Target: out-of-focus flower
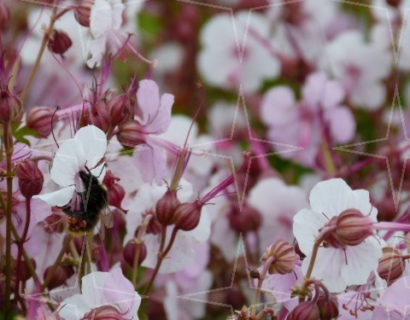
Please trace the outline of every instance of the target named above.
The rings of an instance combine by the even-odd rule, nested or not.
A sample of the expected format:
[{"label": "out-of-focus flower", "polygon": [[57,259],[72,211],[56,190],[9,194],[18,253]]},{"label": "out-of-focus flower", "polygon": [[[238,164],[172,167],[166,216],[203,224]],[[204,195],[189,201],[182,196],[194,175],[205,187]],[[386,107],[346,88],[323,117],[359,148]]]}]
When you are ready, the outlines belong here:
[{"label": "out-of-focus flower", "polygon": [[[303,262],[302,269],[306,273],[315,241],[323,229],[349,210],[356,210],[365,218],[377,223],[377,211],[370,203],[368,190],[353,190],[341,179],[332,179],[320,182],[312,189],[309,197],[311,209],[303,209],[296,214],[293,219],[293,232],[298,242],[299,247],[306,256]],[[381,242],[374,236],[366,236],[362,238],[359,244],[350,245],[333,241],[337,236],[337,227],[330,235],[331,239],[319,247],[312,274],[314,278],[321,279],[328,289],[332,292],[340,292],[350,285],[365,284],[371,272],[377,269],[378,262],[382,254]],[[351,228],[356,232],[356,224]]]},{"label": "out-of-focus flower", "polygon": [[121,319],[139,320],[137,313],[141,302],[141,298],[135,290],[131,282],[124,277],[120,268],[115,268],[108,272],[93,272],[87,275],[82,278],[82,293],[74,295],[62,301],[58,310],[59,315],[66,320],[88,319],[104,319],[104,317],[96,318],[90,317],[93,313],[101,316],[105,312],[109,318],[108,314],[115,315]]},{"label": "out-of-focus flower", "polygon": [[366,44],[362,34],[358,31],[349,31],[343,33],[326,45],[322,62],[323,68],[341,82],[349,100],[354,106],[372,110],[377,109],[382,106],[386,98],[386,90],[383,82],[391,72],[393,58],[391,53],[385,43],[379,44],[374,40]]},{"label": "out-of-focus flower", "polygon": [[104,164],[100,163],[104,156],[107,146],[107,140],[104,132],[94,126],[87,126],[78,130],[73,138],[65,141],[61,144],[55,155],[50,173],[51,180],[61,188],[58,190],[36,196],[36,198],[40,199],[48,203],[49,205],[61,207],[67,205],[73,198],[74,191],[83,191],[84,187],[79,176],[80,172],[87,169],[102,182],[105,173]]},{"label": "out-of-focus flower", "polygon": [[[234,16],[234,20],[230,15],[222,14],[213,17],[203,28],[201,32],[201,41],[203,48],[199,56],[198,63],[198,67],[204,79],[212,85],[228,89],[239,87],[241,85],[244,90],[251,92],[255,91],[261,86],[263,79],[275,78],[280,74],[280,61],[268,51],[266,47],[262,44],[263,40],[258,40],[250,34],[250,31],[265,40],[269,38],[269,21],[262,15],[254,13],[250,16],[245,12],[240,12]],[[246,34],[246,42],[244,43],[245,36]]]},{"label": "out-of-focus flower", "polygon": [[346,107],[342,105],[345,95],[345,93],[339,82],[328,79],[324,73],[320,72],[310,75],[302,89],[302,100],[297,103],[294,93],[289,87],[283,86],[274,87],[265,94],[261,107],[261,118],[269,127],[269,131],[268,136],[272,141],[300,146],[304,149],[299,152],[291,153],[284,153],[283,157],[294,157],[304,164],[314,166],[322,141],[330,139],[330,142],[345,143],[349,141],[353,138],[355,131],[355,121],[352,112]]}]

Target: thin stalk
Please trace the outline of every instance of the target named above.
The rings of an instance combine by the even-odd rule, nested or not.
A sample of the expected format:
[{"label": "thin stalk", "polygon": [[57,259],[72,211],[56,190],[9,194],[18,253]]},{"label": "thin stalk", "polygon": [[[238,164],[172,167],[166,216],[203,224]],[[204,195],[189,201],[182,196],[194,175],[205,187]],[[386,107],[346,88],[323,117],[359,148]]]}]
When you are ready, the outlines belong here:
[{"label": "thin stalk", "polygon": [[252,307],[251,315],[254,316],[256,313],[256,306],[259,299],[260,294],[263,282],[265,279],[267,273],[271,264],[273,263],[275,259],[274,257],[270,257],[270,258],[266,260],[263,266],[262,272],[260,273],[256,290],[253,302]]},{"label": "thin stalk", "polygon": [[[135,240],[136,246],[134,254],[134,258],[132,272],[131,279],[132,283],[136,288],[136,283],[138,272],[138,265],[140,254],[140,250],[141,246],[143,243],[143,238],[146,232],[147,227],[152,217],[152,215],[147,215],[144,220],[139,229],[138,232],[137,238]],[[163,247],[163,245],[161,245],[159,251],[162,251]]]}]

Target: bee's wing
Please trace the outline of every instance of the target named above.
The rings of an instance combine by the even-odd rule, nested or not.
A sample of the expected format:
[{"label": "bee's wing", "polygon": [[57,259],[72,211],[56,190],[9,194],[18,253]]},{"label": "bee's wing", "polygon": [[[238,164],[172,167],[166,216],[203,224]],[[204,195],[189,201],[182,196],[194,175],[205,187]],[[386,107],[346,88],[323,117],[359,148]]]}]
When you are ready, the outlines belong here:
[{"label": "bee's wing", "polygon": [[113,227],[113,214],[108,206],[102,210],[101,215],[101,219],[103,224],[109,229]]}]

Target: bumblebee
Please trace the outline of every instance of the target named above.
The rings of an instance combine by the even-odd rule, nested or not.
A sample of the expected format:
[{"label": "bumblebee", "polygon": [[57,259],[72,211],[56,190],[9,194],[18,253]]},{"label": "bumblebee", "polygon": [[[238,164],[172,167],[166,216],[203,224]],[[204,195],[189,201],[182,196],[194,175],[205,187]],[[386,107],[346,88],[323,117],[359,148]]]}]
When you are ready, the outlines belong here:
[{"label": "bumblebee", "polygon": [[77,193],[79,201],[78,210],[73,210],[70,205],[62,208],[63,212],[69,216],[68,223],[68,229],[73,233],[78,234],[78,233],[82,234],[92,230],[99,220],[100,217],[105,219],[104,224],[109,225],[106,220],[108,207],[107,203],[108,197],[107,190],[99,182],[97,177],[92,174],[90,170],[88,168],[79,172],[79,175],[84,187],[84,191],[78,192]]}]

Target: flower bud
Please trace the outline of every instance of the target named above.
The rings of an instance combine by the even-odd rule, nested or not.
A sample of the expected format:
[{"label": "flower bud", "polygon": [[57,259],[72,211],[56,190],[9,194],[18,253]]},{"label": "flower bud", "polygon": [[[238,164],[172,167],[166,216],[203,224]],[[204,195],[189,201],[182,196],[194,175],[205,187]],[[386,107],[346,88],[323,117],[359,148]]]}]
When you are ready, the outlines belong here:
[{"label": "flower bud", "polygon": [[145,244],[143,243],[137,244],[134,239],[129,241],[128,241],[124,248],[123,255],[125,262],[131,267],[133,267],[134,263],[135,255],[137,249],[139,250],[138,257],[138,262],[137,264],[139,267],[146,257],[147,253],[147,249]]},{"label": "flower bud", "polygon": [[62,55],[72,46],[72,42],[70,38],[66,32],[59,30],[53,30],[53,31],[51,35],[48,40],[47,46],[50,51],[54,53]]},{"label": "flower bud", "polygon": [[[58,265],[51,277],[50,281],[48,283],[47,288],[50,290],[60,286],[64,284],[74,273],[73,269],[71,267]],[[47,279],[50,272],[51,272],[52,266],[49,266],[44,272],[44,279]]]},{"label": "flower bud", "polygon": [[385,280],[390,284],[400,277],[403,273],[405,268],[405,263],[400,251],[392,247],[384,247],[382,256],[379,261],[377,271],[380,277]]},{"label": "flower bud", "polygon": [[268,247],[262,257],[263,260],[265,261],[272,257],[274,258],[268,269],[270,274],[276,274],[274,273],[282,274],[286,274],[292,272],[296,264],[299,260],[299,258],[295,251],[294,247],[286,242],[282,240],[278,240],[273,244]]},{"label": "flower bud", "polygon": [[118,140],[124,148],[132,148],[140,144],[146,143],[145,142],[145,136],[142,131],[142,129],[140,125],[137,121],[133,120],[131,120],[120,126],[119,131],[117,135]]},{"label": "flower bud", "polygon": [[202,206],[199,201],[196,201],[192,203],[182,203],[177,206],[174,215],[174,219],[175,227],[181,230],[185,231],[189,231],[194,229],[198,226],[200,219]]},{"label": "flower bud", "polygon": [[130,318],[126,317],[125,318],[125,314],[120,312],[117,308],[111,305],[105,305],[93,309],[82,317],[81,320],[126,320]]},{"label": "flower bud", "polygon": [[22,107],[20,99],[9,91],[8,89],[2,89],[0,92],[0,123],[6,124],[9,120],[13,123],[17,123],[21,120],[22,114]]},{"label": "flower bud", "polygon": [[109,106],[111,119],[111,123],[113,127],[122,123],[128,119],[131,113],[131,108],[129,99],[127,94],[124,93],[114,98],[109,102]]},{"label": "flower bud", "polygon": [[10,15],[10,11],[7,5],[4,0],[0,0],[0,30],[5,30],[9,27]]},{"label": "flower bud", "polygon": [[32,160],[24,160],[17,165],[16,173],[18,180],[20,191],[24,197],[29,198],[40,193],[42,189],[44,180],[43,175],[36,163]]},{"label": "flower bud", "polygon": [[53,110],[48,107],[34,107],[28,112],[27,117],[26,123],[29,128],[34,130],[42,137],[47,137],[51,133],[52,129],[52,124]]},{"label": "flower bud", "polygon": [[386,0],[387,4],[391,6],[392,7],[397,7],[401,4],[402,0]]},{"label": "flower bud", "polygon": [[317,320],[321,319],[320,316],[320,312],[318,307],[314,301],[306,301],[308,302],[303,302],[296,306],[288,315],[286,319],[287,320]]},{"label": "flower bud", "polygon": [[81,0],[79,4],[76,8],[74,13],[75,17],[75,18],[79,24],[85,27],[89,27],[90,25],[90,16],[91,8],[94,4],[94,0]]},{"label": "flower bud", "polygon": [[81,126],[90,125],[94,125],[101,129],[102,131],[107,132],[111,125],[109,110],[107,105],[104,100],[100,100],[95,103],[91,105],[92,106],[84,111],[81,116]]},{"label": "flower bud", "polygon": [[316,303],[319,309],[320,315],[320,320],[328,320],[337,319],[338,315],[339,315],[337,298],[334,295],[330,294],[327,296],[322,292],[320,292],[318,298],[317,303]]},{"label": "flower bud", "polygon": [[261,214],[257,210],[246,204],[244,204],[241,209],[237,206],[233,206],[230,210],[228,214],[229,221],[232,228],[234,230],[238,233],[245,233],[255,231],[260,227],[262,220]]},{"label": "flower bud", "polygon": [[[20,273],[19,277],[21,280],[26,281],[31,278],[32,275],[31,274],[26,264],[27,263],[22,263],[20,267]],[[36,265],[36,263],[34,259],[32,258],[29,259],[31,265],[35,271]]]},{"label": "flower bud", "polygon": [[161,224],[165,226],[173,224],[174,220],[174,215],[176,208],[180,203],[174,190],[167,190],[167,191],[159,201],[157,202],[156,207],[156,216],[158,220]]},{"label": "flower bud", "polygon": [[110,170],[108,170],[104,178],[103,184],[107,187],[108,195],[108,201],[109,205],[116,207],[124,211],[121,207],[122,202],[125,196],[125,191],[123,187],[119,184],[117,183],[120,179],[114,176]]},{"label": "flower bud", "polygon": [[359,244],[365,240],[368,237],[373,234],[373,221],[369,217],[365,216],[359,211],[355,209],[348,209],[343,212],[337,217],[336,224],[335,236],[341,244],[345,245],[354,246]]}]

